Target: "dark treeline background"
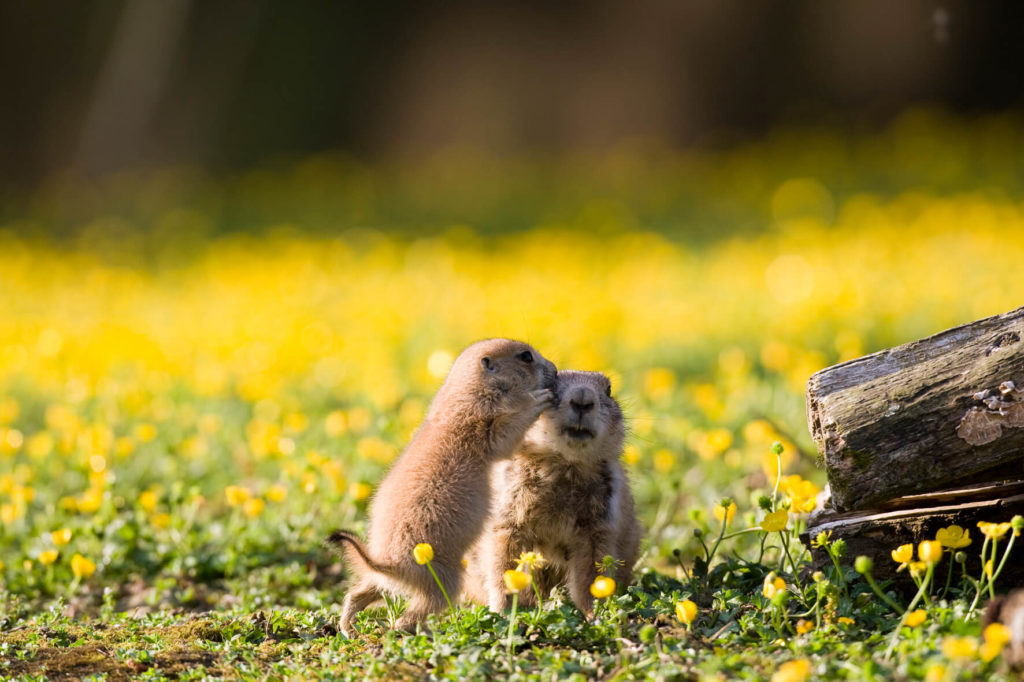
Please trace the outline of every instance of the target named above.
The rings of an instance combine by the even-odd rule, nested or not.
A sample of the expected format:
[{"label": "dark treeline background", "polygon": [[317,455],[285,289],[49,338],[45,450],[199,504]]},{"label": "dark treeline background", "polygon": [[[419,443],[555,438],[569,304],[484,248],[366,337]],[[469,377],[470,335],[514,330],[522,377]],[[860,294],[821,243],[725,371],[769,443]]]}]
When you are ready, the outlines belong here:
[{"label": "dark treeline background", "polygon": [[770,2],[646,0],[639,2],[471,2],[467,0],[370,2],[235,0],[48,0],[25,2],[0,3],[0,187],[29,187],[58,170],[100,174],[127,168],[184,163],[218,169],[242,167],[277,157],[342,148],[365,160],[416,155],[454,145],[507,151],[599,149],[633,137],[654,138],[676,146],[710,145],[753,137],[779,123],[823,122],[840,126],[871,127],[914,105],[935,105],[962,114],[1009,110],[1022,104],[1024,4],[973,1],[867,0]]}]

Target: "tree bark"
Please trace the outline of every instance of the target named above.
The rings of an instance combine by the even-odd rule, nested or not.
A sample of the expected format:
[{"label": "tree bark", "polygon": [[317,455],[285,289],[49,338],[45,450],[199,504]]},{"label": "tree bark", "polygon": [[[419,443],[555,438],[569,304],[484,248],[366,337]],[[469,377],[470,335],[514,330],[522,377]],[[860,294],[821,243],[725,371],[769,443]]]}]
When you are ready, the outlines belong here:
[{"label": "tree bark", "polygon": [[[967,556],[967,570],[974,578],[978,578],[981,565],[979,554],[984,538],[977,525],[978,521],[1007,522],[1016,514],[1024,515],[1024,481],[1011,484],[976,488],[905,499],[888,505],[894,509],[842,513],[827,511],[813,514],[801,539],[807,546],[821,532],[829,532],[831,541],[843,539],[846,544],[845,562],[852,564],[857,556],[864,555],[874,559],[873,576],[878,579],[893,579],[910,583],[906,571],[896,573],[899,566],[891,557],[891,551],[904,544],[913,543],[915,561],[919,542],[935,538],[938,530],[956,524],[969,532],[971,543],[962,549]],[[1018,539],[996,585],[1000,591],[1024,584],[1024,562],[1020,561],[1022,537]],[[813,567],[818,570],[832,563],[824,551],[813,549]],[[944,584],[951,556],[947,553],[938,568],[939,584]],[[1000,541],[998,564],[1012,530]],[[913,502],[939,505],[923,507],[906,506]],[[961,568],[953,566],[954,579],[959,580]]]},{"label": "tree bark", "polygon": [[999,481],[1024,475],[1024,307],[1013,311],[942,332],[937,335],[831,367],[812,375],[807,385],[808,426],[827,467],[833,506],[838,512],[869,508],[897,497],[936,490],[973,481]]}]

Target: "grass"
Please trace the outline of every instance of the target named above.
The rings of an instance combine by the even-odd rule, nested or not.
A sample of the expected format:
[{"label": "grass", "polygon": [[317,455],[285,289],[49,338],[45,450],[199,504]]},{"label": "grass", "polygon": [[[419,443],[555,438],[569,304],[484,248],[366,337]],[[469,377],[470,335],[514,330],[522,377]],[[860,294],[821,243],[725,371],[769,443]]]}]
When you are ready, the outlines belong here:
[{"label": "grass", "polygon": [[[974,125],[911,116],[876,138],[778,135],[766,143],[712,156],[614,155],[595,165],[566,162],[553,177],[541,162],[479,167],[479,160],[451,155],[431,174],[317,158],[228,178],[193,177],[178,170],[91,183],[57,183],[4,209],[0,239],[0,675],[15,678],[244,678],[791,679],[1014,679],[1001,656],[986,652],[978,614],[990,592],[956,570],[946,592],[947,551],[917,605],[927,617],[914,627],[898,624],[913,595],[883,582],[880,597],[834,544],[835,563],[816,578],[808,574],[808,549],[797,540],[806,505],[825,482],[804,425],[803,386],[822,367],[1017,306],[1023,299],[1024,228],[1018,129],[1007,122]],[[543,610],[519,609],[515,621],[475,606],[437,615],[429,635],[390,632],[402,604],[386,603],[361,615],[351,641],[334,630],[348,575],[320,544],[333,527],[364,530],[369,495],[421,419],[454,354],[470,341],[490,334],[526,338],[561,367],[606,370],[630,422],[625,461],[648,538],[634,585],[601,603],[589,623],[560,595],[544,595]],[[682,599],[698,605],[689,628],[675,614]],[[794,513],[771,517],[782,530],[758,531],[765,515],[788,506]],[[831,160],[810,178],[812,152],[823,149]],[[980,529],[971,529],[970,553],[982,548]],[[935,133],[949,144],[923,144],[922,133]]]}]

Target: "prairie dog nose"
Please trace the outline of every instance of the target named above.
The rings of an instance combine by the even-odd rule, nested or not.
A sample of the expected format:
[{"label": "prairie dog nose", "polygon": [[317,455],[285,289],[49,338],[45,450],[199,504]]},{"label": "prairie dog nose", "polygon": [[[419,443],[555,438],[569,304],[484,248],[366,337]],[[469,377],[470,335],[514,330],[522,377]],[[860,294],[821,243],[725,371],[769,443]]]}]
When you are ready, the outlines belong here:
[{"label": "prairie dog nose", "polygon": [[571,390],[569,397],[569,402],[572,410],[581,415],[593,409],[596,401],[596,393],[588,387],[579,386]]}]

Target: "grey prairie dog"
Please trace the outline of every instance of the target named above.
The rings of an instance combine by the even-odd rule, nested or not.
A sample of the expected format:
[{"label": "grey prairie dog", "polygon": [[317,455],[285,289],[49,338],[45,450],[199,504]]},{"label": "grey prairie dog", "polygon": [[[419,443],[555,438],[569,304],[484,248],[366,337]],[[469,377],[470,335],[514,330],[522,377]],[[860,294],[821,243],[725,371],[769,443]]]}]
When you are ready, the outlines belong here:
[{"label": "grey prairie dog", "polygon": [[387,592],[409,596],[408,607],[396,624],[401,629],[414,630],[429,614],[443,609],[447,602],[427,568],[414,562],[413,549],[418,543],[430,543],[434,553],[432,565],[451,598],[459,593],[463,572],[462,557],[481,532],[489,509],[489,472],[494,461],[510,457],[532,423],[554,401],[557,372],[553,364],[526,343],[505,339],[489,339],[472,344],[458,356],[415,435],[379,486],[369,508],[369,527],[365,545],[351,533],[336,530],[326,542],[337,548],[345,547],[345,555],[359,577],[345,597],[340,620],[340,629],[348,635],[355,615]]},{"label": "grey prairie dog", "polygon": [[[512,459],[497,463],[492,471],[493,505],[486,529],[469,554],[469,576],[463,598],[487,604],[497,612],[509,604],[502,576],[522,552],[539,551],[548,563],[532,572],[542,595],[558,585],[565,585],[574,604],[589,616],[594,604],[589,588],[598,574],[596,564],[609,554],[617,560],[615,578],[618,585],[628,585],[643,530],[635,514],[632,495],[620,460],[625,434],[622,411],[611,393],[610,379],[598,372],[560,371],[558,375],[559,402],[544,412],[527,433]],[[535,598],[528,589],[519,598],[529,605]]]}]

